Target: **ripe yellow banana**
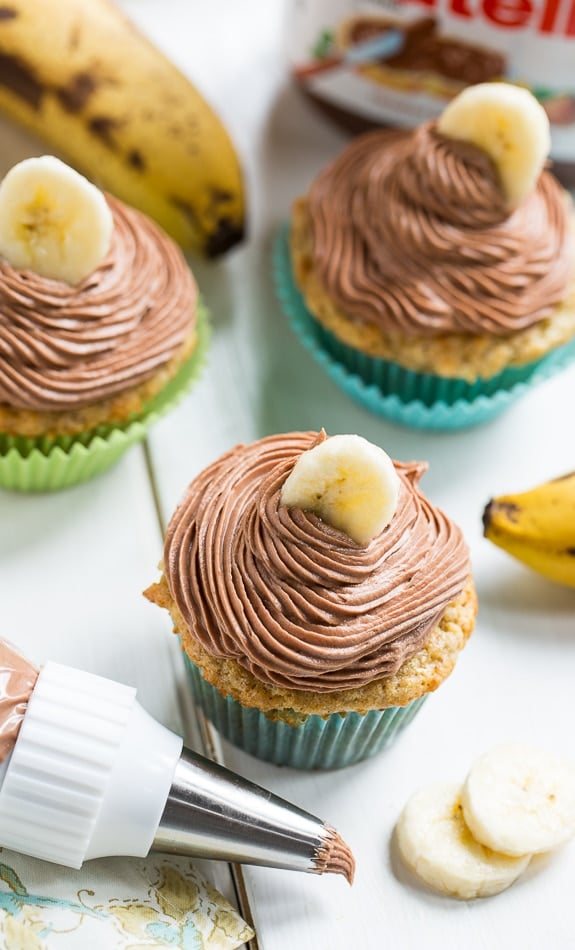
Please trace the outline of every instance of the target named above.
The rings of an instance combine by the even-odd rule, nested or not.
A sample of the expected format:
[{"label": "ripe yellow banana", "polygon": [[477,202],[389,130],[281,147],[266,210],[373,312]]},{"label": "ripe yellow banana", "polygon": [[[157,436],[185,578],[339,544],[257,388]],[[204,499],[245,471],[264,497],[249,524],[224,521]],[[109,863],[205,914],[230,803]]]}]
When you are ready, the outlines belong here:
[{"label": "ripe yellow banana", "polygon": [[94,181],[157,220],[183,247],[213,257],[225,251],[242,238],[244,223],[244,194],[238,158],[221,122],[186,77],[140,33],[111,0],[9,0],[0,8],[0,109],[42,138]]},{"label": "ripe yellow banana", "polygon": [[483,515],[484,535],[497,545],[530,567],[552,580],[575,588],[575,471],[564,476],[547,482],[529,491],[497,497],[491,500],[486,507]]}]

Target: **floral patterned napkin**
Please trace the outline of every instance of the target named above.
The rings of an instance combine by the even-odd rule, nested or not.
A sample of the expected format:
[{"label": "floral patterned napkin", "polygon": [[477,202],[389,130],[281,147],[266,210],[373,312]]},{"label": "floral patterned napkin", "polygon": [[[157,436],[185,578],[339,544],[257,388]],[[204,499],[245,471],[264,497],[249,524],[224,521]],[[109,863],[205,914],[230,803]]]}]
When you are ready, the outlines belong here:
[{"label": "floral patterned napkin", "polygon": [[189,859],[157,854],[145,859],[117,858],[88,861],[79,872],[0,849],[0,946],[8,950],[133,950],[137,948],[181,948],[185,950],[235,950],[253,936],[253,931],[215,888],[199,874]]}]

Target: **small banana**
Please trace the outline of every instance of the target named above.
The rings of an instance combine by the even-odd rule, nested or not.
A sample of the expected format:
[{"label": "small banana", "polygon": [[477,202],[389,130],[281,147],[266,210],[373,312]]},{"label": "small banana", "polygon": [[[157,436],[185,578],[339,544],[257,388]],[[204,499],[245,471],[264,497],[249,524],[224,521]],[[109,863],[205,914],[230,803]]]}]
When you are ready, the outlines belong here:
[{"label": "small banana", "polygon": [[505,744],[497,747],[482,755],[473,765],[466,779],[461,797],[465,821],[475,839],[487,847],[512,856],[549,851],[571,838],[575,832],[575,765],[543,750],[520,744]]},{"label": "small banana", "polygon": [[484,535],[496,545],[549,579],[568,586],[575,587],[575,471],[564,476],[544,483],[528,491],[500,496],[489,501],[483,513]]},{"label": "small banana", "polygon": [[449,103],[437,122],[437,130],[448,137],[469,142],[484,150],[492,159],[499,173],[502,187],[510,208],[517,207],[534,188],[549,153],[551,143],[549,121],[544,109],[527,89],[507,83],[482,83],[467,87]]},{"label": "small banana", "polygon": [[283,486],[280,499],[282,504],[314,512],[324,521],[342,531],[359,544],[364,545],[381,532],[392,518],[397,506],[400,481],[391,459],[382,449],[358,435],[336,435],[325,440],[300,456]]},{"label": "small banana", "polygon": [[92,272],[104,257],[109,247],[113,230],[113,216],[102,192],[80,174],[52,155],[23,160],[11,169],[0,184],[0,256],[15,268],[28,269],[49,278],[75,284]]},{"label": "small banana", "polygon": [[111,0],[13,0],[3,5],[0,20],[0,109],[32,131],[97,184],[152,217],[185,248],[214,257],[241,240],[244,226],[244,193],[239,163],[226,129],[196,89],[168,59],[144,37]]},{"label": "small banana", "polygon": [[530,854],[512,857],[498,853],[478,843],[473,837],[464,820],[461,801],[461,788],[458,784],[446,783],[423,788],[414,794],[405,807],[397,823],[397,843],[404,861],[420,878],[437,891],[466,900],[494,895],[509,887],[521,874],[529,864]]}]

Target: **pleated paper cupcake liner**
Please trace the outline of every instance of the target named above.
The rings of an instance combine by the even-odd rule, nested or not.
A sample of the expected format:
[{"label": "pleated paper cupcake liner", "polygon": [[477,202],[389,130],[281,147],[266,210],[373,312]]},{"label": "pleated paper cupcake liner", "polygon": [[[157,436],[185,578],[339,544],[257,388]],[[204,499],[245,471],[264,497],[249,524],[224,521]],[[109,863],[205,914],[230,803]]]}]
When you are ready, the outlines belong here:
[{"label": "pleated paper cupcake liner", "polygon": [[100,426],[90,432],[59,436],[55,438],[39,437],[31,439],[0,434],[0,488],[17,491],[36,492],[59,490],[87,480],[102,473],[110,467],[134,444],[144,439],[150,427],[163,415],[172,409],[193,384],[205,362],[209,336],[209,319],[205,305],[198,308],[198,338],[191,356],[180,368],[176,374],[145,407],[140,415],[121,426]]},{"label": "pleated paper cupcake liner", "polygon": [[344,343],[322,326],[309,311],[293,277],[289,244],[289,230],[286,226],[278,236],[274,251],[274,276],[277,295],[296,335],[329,376],[350,396],[372,411],[395,422],[422,429],[453,430],[469,427],[491,420],[508,408],[533,385],[541,382],[566,366],[575,358],[575,339],[551,351],[539,360],[522,366],[510,367],[492,378],[471,383],[459,378],[451,379],[405,369],[395,362],[370,356]]},{"label": "pleated paper cupcake liner", "polygon": [[184,654],[188,676],[196,703],[222,736],[234,745],[262,760],[299,769],[325,770],[342,768],[371,757],[384,750],[412,720],[426,699],[425,695],[413,701],[405,707],[392,707],[382,710],[373,710],[363,715],[353,712],[331,715],[326,718],[309,714],[301,724],[294,726],[281,719],[271,719],[258,709],[245,707],[230,696],[225,697],[203,678],[197,666]]}]

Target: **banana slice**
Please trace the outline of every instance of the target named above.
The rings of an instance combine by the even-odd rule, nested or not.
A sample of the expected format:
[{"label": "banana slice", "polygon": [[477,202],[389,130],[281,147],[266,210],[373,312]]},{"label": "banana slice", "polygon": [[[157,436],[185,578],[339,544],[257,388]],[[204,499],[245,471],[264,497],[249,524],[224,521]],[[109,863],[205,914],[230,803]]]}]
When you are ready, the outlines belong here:
[{"label": "banana slice", "polygon": [[446,136],[472,143],[485,151],[492,159],[499,173],[502,187],[510,208],[517,207],[534,188],[549,153],[551,143],[549,121],[543,108],[528,90],[508,83],[484,83],[468,87],[452,100],[438,119],[437,130]]},{"label": "banana slice", "polygon": [[426,883],[439,892],[466,900],[494,895],[509,887],[527,867],[531,856],[512,857],[500,854],[478,843],[473,837],[464,820],[461,802],[461,788],[458,784],[446,783],[420,789],[407,803],[398,821],[396,829],[398,847],[405,862]]},{"label": "banana slice", "polygon": [[563,843],[575,833],[575,766],[548,752],[521,744],[505,744],[497,747],[481,756],[471,769],[461,793],[465,819],[475,838],[487,846],[510,855],[545,852]]},{"label": "banana slice", "polygon": [[0,185],[0,256],[15,268],[28,269],[44,277],[75,284],[92,272],[103,259],[109,247],[113,229],[113,216],[102,192],[81,175],[55,157],[49,155],[22,161],[9,171]]},{"label": "banana slice", "polygon": [[282,487],[281,504],[314,512],[324,521],[342,531],[359,544],[364,545],[381,532],[390,521],[397,507],[400,481],[390,457],[380,448],[358,435],[337,435],[327,439],[300,456]]}]

